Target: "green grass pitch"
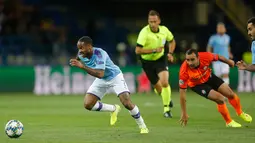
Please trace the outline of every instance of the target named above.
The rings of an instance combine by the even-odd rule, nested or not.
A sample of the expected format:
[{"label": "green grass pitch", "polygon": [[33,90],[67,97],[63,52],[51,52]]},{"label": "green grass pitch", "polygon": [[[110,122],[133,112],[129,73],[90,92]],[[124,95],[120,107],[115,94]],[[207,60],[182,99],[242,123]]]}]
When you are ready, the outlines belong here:
[{"label": "green grass pitch", "polygon": [[[188,111],[190,118],[187,127],[183,128],[179,125],[178,121],[180,117],[180,113],[179,94],[175,91],[172,96],[175,104],[173,111],[174,118],[170,119],[163,118],[163,110],[160,97],[153,94],[135,94],[131,97],[134,103],[138,105],[141,113],[151,133],[143,135],[139,134],[139,130],[129,112],[122,107],[118,120],[115,126],[109,126],[109,113],[101,112],[94,112],[86,111],[83,107],[83,96],[36,96],[29,93],[22,93],[8,94],[1,93],[0,98],[0,123],[2,128],[0,134],[0,143],[242,143],[255,143],[255,123],[246,123],[237,117],[232,107],[228,104],[229,109],[231,113],[232,118],[244,126],[238,129],[226,128],[223,120],[221,116],[217,111],[216,104],[199,96],[189,92],[187,98]],[[9,119],[19,119],[24,125],[24,134],[18,139],[9,139],[4,132],[4,127]],[[243,93],[239,94],[244,111],[248,113],[255,118],[255,93]],[[114,104],[116,103],[120,104],[119,100],[113,95],[106,95],[102,102]]]}]

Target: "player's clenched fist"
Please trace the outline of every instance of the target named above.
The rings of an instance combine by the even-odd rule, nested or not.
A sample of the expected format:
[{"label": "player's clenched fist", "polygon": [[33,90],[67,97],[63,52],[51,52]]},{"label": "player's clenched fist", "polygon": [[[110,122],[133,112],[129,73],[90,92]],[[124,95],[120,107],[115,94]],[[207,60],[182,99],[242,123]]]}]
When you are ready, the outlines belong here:
[{"label": "player's clenched fist", "polygon": [[171,54],[166,55],[168,56],[168,61],[172,63],[173,63],[174,59],[173,55]]},{"label": "player's clenched fist", "polygon": [[73,66],[80,67],[78,68],[83,68],[84,66],[81,62],[76,59],[71,59],[70,61],[70,65]]}]

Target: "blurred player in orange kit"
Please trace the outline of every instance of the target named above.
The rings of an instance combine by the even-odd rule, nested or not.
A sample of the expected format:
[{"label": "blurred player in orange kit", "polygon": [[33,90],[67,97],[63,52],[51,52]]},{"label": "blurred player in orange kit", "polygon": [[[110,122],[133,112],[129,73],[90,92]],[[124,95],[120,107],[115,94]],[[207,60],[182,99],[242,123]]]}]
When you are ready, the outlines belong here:
[{"label": "blurred player in orange kit", "polygon": [[234,108],[238,116],[247,122],[252,122],[252,117],[242,111],[240,100],[239,98],[225,82],[220,78],[213,74],[211,69],[209,67],[213,61],[220,61],[227,64],[231,67],[234,67],[235,64],[233,60],[227,59],[222,56],[208,52],[199,52],[194,49],[189,49],[186,53],[185,58],[187,59],[183,63],[180,69],[179,76],[180,97],[180,101],[182,112],[180,123],[183,127],[187,124],[188,120],[188,115],[186,109],[186,90],[189,86],[191,90],[204,97],[217,103],[217,107],[219,112],[220,112],[224,119],[227,127],[241,127],[241,124],[236,122],[231,118],[227,107],[225,101],[225,96],[229,102]]}]

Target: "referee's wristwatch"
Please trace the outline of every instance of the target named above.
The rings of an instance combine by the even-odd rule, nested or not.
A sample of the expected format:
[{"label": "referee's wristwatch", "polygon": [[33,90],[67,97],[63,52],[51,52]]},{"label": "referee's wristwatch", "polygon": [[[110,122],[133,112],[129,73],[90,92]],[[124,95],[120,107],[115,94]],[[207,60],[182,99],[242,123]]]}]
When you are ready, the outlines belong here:
[{"label": "referee's wristwatch", "polygon": [[174,53],[170,52],[167,54],[174,55],[172,54]]},{"label": "referee's wristwatch", "polygon": [[153,48],[152,53],[156,53],[157,51],[158,50],[154,49]]}]

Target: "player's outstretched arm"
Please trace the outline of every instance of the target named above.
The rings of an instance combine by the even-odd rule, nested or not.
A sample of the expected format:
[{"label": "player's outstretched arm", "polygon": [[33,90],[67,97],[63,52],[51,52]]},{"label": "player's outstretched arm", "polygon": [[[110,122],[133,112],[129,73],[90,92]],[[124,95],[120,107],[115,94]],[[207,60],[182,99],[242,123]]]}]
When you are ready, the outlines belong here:
[{"label": "player's outstretched arm", "polygon": [[182,113],[181,114],[181,119],[179,120],[181,125],[182,126],[186,126],[188,121],[188,116],[186,108],[186,89],[180,89],[182,88],[179,89],[180,95],[180,101]]},{"label": "player's outstretched arm", "polygon": [[223,62],[227,64],[231,67],[234,67],[235,66],[235,62],[233,60],[227,59],[225,57],[218,55],[219,56],[218,60]]},{"label": "player's outstretched arm", "polygon": [[93,76],[98,78],[102,78],[104,75],[104,70],[94,69],[88,67],[84,65],[79,61],[76,59],[71,59],[70,62],[71,66],[75,66],[84,70],[89,74]]},{"label": "player's outstretched arm", "polygon": [[162,52],[162,51],[164,47],[161,47],[153,49],[146,49],[139,46],[136,46],[135,52],[137,55],[146,54],[158,53]]},{"label": "player's outstretched arm", "polygon": [[239,70],[245,70],[253,72],[255,72],[255,64],[251,64],[249,65],[247,64],[243,61],[239,61],[236,63],[236,67],[237,66]]},{"label": "player's outstretched arm", "polygon": [[251,64],[247,66],[246,69],[246,70],[251,72],[255,72],[255,65],[253,64]]},{"label": "player's outstretched arm", "polygon": [[82,69],[84,70],[89,74],[95,77],[99,78],[103,78],[104,74],[104,70],[94,69],[88,67],[84,65],[84,67]]}]

